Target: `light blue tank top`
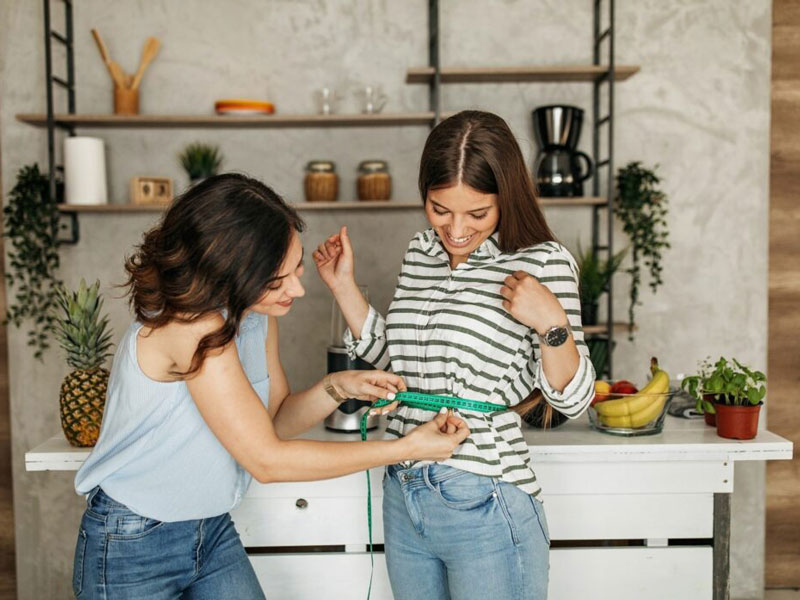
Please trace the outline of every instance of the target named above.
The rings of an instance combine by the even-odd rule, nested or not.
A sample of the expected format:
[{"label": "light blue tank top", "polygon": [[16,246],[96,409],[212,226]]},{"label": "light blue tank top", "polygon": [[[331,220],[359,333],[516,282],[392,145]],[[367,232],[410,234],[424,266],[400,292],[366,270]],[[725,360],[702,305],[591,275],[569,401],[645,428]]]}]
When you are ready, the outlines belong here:
[{"label": "light blue tank top", "polygon": [[[79,494],[86,494],[98,485],[112,498],[140,515],[161,521],[176,521],[214,517],[229,512],[239,504],[252,478],[234,459],[217,439],[202,418],[184,382],[157,382],[145,375],[137,361],[137,337],[142,325],[134,321],[121,340],[114,357],[99,440],[88,458],[76,475],[75,488]],[[267,406],[269,390],[265,343],[267,331],[267,316],[249,312],[243,319],[235,342],[244,371],[261,400]]]}]

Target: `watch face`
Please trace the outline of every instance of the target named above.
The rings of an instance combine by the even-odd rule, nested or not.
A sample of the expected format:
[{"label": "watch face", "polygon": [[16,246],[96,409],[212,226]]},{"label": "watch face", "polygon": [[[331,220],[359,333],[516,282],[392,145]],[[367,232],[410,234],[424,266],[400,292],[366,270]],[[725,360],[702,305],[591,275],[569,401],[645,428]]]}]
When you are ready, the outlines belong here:
[{"label": "watch face", "polygon": [[553,347],[562,345],[567,339],[569,333],[567,327],[555,327],[546,332],[545,337],[545,343],[549,346]]}]

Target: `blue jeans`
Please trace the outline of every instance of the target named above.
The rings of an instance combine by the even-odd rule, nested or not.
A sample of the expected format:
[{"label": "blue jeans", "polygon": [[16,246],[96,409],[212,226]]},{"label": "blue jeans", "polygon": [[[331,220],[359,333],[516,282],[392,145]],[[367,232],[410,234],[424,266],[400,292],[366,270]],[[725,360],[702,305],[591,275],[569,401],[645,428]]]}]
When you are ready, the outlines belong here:
[{"label": "blue jeans", "polygon": [[229,514],[206,519],[172,522],[162,522],[140,516],[109,497],[98,487],[88,496],[88,504],[82,519],[76,547],[73,575],[73,591],[77,598],[112,600],[145,599],[152,600],[169,599],[206,600],[228,598],[247,600],[264,600],[264,595]]},{"label": "blue jeans", "polygon": [[459,600],[495,598],[505,600],[544,600],[547,596],[549,564],[549,536],[543,504],[514,485],[439,464],[407,470],[398,465],[388,467],[383,482],[384,493],[383,508],[386,559],[394,600]]}]

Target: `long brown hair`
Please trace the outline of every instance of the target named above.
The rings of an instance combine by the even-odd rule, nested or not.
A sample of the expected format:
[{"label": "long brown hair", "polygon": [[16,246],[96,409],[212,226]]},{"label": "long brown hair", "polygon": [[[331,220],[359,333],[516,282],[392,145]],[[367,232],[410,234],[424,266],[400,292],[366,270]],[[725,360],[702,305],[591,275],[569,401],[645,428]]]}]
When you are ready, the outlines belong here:
[{"label": "long brown hair", "polygon": [[187,377],[198,371],[208,353],[229,343],[235,336],[245,311],[259,300],[278,278],[278,271],[287,252],[292,234],[304,230],[304,222],[271,188],[256,180],[239,174],[230,173],[211,177],[192,187],[174,201],[158,225],[145,234],[142,242],[125,262],[129,302],[138,320],[154,329],[174,321],[189,322],[207,315],[224,311],[225,320],[220,328],[204,336],[199,342],[188,371],[172,373],[176,376]]},{"label": "long brown hair", "polygon": [[[484,111],[466,110],[458,113],[442,121],[429,134],[421,158],[418,185],[423,204],[427,201],[428,191],[462,183],[485,194],[497,194],[499,214],[498,230],[500,251],[510,253],[556,239],[548,225],[536,197],[535,188],[518,143],[506,122],[499,116]],[[541,392],[537,390],[513,408],[523,417],[543,400]],[[545,407],[544,422],[549,425],[552,417],[552,406]]]}]

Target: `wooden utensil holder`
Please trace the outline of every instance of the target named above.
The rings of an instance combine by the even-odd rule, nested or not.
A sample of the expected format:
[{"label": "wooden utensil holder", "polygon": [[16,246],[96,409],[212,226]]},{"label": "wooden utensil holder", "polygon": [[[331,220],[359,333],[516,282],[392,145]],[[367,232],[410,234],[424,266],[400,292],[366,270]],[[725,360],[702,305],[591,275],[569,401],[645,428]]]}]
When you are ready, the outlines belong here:
[{"label": "wooden utensil holder", "polygon": [[139,88],[132,89],[118,86],[114,86],[114,114],[125,115],[135,115],[139,114]]}]

